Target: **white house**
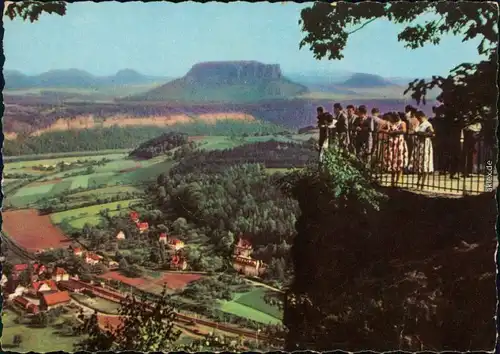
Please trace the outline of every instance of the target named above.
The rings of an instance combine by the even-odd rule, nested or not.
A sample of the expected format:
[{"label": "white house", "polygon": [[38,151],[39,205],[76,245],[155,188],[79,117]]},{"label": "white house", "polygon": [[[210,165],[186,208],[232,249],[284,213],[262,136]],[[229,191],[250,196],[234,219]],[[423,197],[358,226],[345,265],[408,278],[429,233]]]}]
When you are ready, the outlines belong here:
[{"label": "white house", "polygon": [[116,239],[120,240],[124,240],[126,238],[124,233],[122,232],[124,231],[121,231],[116,235]]}]

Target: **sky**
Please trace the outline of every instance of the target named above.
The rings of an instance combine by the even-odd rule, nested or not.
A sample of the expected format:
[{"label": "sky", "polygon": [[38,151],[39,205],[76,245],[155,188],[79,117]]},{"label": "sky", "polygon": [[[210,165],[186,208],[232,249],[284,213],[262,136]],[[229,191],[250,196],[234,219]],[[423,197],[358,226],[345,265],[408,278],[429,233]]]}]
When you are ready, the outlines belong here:
[{"label": "sky", "polygon": [[304,36],[298,23],[301,9],[312,4],[280,3],[200,3],[186,2],[177,4],[165,2],[148,3],[136,2],[125,3],[113,2],[105,3],[83,2],[68,4],[66,16],[42,14],[38,22],[32,23],[18,19],[12,21],[4,16],[4,49],[6,58],[5,69],[16,70],[33,75],[50,70],[75,68],[85,70],[95,75],[111,75],[124,68],[134,69],[144,74],[167,77],[178,77],[184,75],[195,63],[207,61],[242,60],[255,60],[268,64],[280,64],[284,73],[325,73],[339,71],[363,72],[389,77],[428,77],[435,74],[444,75],[452,68],[464,62],[476,62],[480,59],[476,50],[478,42],[473,41],[462,43],[460,38],[451,36],[444,38],[439,46],[428,45],[418,50],[405,49],[403,44],[397,41],[397,34],[403,27],[381,20],[374,21],[350,37],[344,53],[345,57],[341,61],[317,60],[306,46],[299,51],[299,43]]}]

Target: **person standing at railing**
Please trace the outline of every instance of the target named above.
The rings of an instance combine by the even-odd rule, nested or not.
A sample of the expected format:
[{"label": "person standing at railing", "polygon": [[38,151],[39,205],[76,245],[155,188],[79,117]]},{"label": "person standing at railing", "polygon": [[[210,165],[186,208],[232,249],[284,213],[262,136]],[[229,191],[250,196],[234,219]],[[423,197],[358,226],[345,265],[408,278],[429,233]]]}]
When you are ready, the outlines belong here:
[{"label": "person standing at railing", "polygon": [[419,122],[416,116],[416,109],[410,105],[405,106],[405,120],[407,124],[408,134],[406,137],[407,147],[408,145],[409,158],[408,171],[413,172],[413,163],[416,157],[414,153],[413,147],[417,144],[416,140],[415,133],[418,127]]},{"label": "person standing at railing", "polygon": [[375,129],[373,117],[368,117],[368,114],[366,106],[362,105],[358,109],[358,117],[355,122],[356,139],[355,142],[356,153],[358,157],[367,165],[365,166],[370,166],[372,150],[373,150],[373,133]]},{"label": "person standing at railing", "polygon": [[317,107],[317,125],[319,129],[319,140],[318,144],[319,156],[321,162],[325,150],[328,146],[329,140],[328,132],[329,134],[329,126],[333,121],[333,116],[329,112],[325,112],[323,107]]},{"label": "person standing at railing", "polygon": [[374,123],[375,130],[373,134],[373,143],[372,156],[371,161],[372,167],[379,167],[384,165],[382,163],[383,159],[383,144],[385,132],[388,128],[388,123],[385,119],[380,117],[380,110],[377,108],[373,108],[371,111],[371,118]]},{"label": "person standing at railing", "polygon": [[414,170],[418,175],[417,184],[417,188],[423,189],[428,175],[434,171],[434,162],[433,155],[434,157],[432,142],[431,138],[434,136],[434,129],[426,116],[422,111],[417,111],[416,116],[420,123],[415,132],[416,140],[416,144],[414,147],[414,154],[415,160],[413,161],[414,165]]},{"label": "person standing at railing", "polygon": [[391,175],[391,186],[396,186],[397,184],[402,182],[402,177],[404,169],[408,163],[408,150],[404,135],[407,130],[406,124],[397,113],[392,112],[388,114],[389,121],[388,128],[388,138],[384,150],[384,162],[386,169]]},{"label": "person standing at railing", "polygon": [[461,164],[464,178],[470,178],[473,171],[474,157],[477,151],[476,145],[479,140],[480,134],[481,134],[482,126],[479,118],[476,118],[466,126],[463,130],[463,143],[461,160]]},{"label": "person standing at railing", "polygon": [[347,108],[348,131],[349,139],[349,150],[351,153],[355,153],[356,149],[355,148],[355,144],[357,132],[355,129],[355,125],[358,118],[357,114],[356,113],[356,109],[353,105],[349,105],[345,108]]},{"label": "person standing at railing", "polygon": [[348,149],[350,144],[349,135],[349,122],[347,116],[344,112],[340,103],[335,103],[333,107],[334,115],[334,121],[336,121],[335,135],[339,145],[341,148]]}]

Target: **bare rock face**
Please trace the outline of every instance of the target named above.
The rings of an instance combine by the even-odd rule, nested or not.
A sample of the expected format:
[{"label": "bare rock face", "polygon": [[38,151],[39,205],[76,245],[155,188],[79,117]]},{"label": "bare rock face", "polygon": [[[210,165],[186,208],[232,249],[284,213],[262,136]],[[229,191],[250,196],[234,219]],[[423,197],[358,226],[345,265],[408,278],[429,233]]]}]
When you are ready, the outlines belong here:
[{"label": "bare rock face", "polygon": [[194,65],[184,78],[189,82],[194,82],[210,84],[218,83],[223,84],[252,84],[260,82],[264,82],[282,79],[282,74],[279,64],[265,64],[255,61],[222,61],[220,62],[205,62]]}]

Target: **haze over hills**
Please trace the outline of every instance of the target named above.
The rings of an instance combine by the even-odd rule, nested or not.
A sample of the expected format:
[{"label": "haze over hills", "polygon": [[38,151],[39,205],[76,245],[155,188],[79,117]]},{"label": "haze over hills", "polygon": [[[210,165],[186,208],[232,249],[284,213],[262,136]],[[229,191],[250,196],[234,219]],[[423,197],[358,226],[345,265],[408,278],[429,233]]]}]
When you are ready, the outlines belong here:
[{"label": "haze over hills", "polygon": [[127,100],[134,101],[160,101],[201,103],[206,102],[253,102],[261,100],[292,98],[309,91],[305,85],[298,84],[283,76],[279,64],[265,64],[255,61],[221,61],[219,62],[206,62],[195,64],[184,77],[172,81],[166,84],[141,94],[130,96]]},{"label": "haze over hills", "polygon": [[116,74],[108,76],[96,76],[82,70],[76,69],[68,69],[64,70],[53,70],[37,75],[27,75],[18,71],[8,70],[4,70],[5,90],[15,90],[37,88],[96,88],[129,85],[137,85],[157,83],[164,83],[169,81],[173,78],[163,77],[159,77],[144,75],[132,69],[124,69],[117,72]]}]

